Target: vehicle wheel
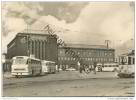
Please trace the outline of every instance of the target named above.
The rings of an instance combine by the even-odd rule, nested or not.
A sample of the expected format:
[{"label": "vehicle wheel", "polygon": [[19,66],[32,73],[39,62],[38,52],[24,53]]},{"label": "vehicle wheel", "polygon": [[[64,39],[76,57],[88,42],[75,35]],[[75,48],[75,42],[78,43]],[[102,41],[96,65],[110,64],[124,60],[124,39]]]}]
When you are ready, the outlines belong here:
[{"label": "vehicle wheel", "polygon": [[101,67],[101,71],[102,73],[102,69]]},{"label": "vehicle wheel", "polygon": [[18,75],[15,75],[15,78],[18,78]]},{"label": "vehicle wheel", "polygon": [[98,72],[101,72],[102,68],[101,70],[101,67],[98,67]]},{"label": "vehicle wheel", "polygon": [[112,72],[115,72],[117,69],[115,67]]},{"label": "vehicle wheel", "polygon": [[40,72],[39,75],[42,75],[42,70],[40,68]]}]

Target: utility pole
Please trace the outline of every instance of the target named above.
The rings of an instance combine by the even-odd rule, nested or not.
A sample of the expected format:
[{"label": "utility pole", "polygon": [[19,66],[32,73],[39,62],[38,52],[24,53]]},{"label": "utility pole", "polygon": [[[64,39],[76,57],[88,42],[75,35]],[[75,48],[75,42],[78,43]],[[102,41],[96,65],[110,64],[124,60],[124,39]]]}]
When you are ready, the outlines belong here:
[{"label": "utility pole", "polygon": [[109,48],[109,43],[112,41],[108,40],[105,40],[105,41],[107,48],[108,50]]}]

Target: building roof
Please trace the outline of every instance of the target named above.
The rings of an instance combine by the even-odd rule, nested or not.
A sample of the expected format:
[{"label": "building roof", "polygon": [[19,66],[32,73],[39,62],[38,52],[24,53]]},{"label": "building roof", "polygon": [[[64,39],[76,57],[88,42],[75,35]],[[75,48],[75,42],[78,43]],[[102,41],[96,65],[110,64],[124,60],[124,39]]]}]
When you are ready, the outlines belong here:
[{"label": "building roof", "polygon": [[[105,45],[93,45],[81,44],[66,44],[65,48],[66,47],[77,48],[90,48],[93,49],[91,48],[98,49],[107,49],[107,46]],[[113,48],[108,48],[111,49]]]},{"label": "building roof", "polygon": [[43,31],[46,33],[38,33],[38,30],[36,34],[36,32],[32,33],[32,31],[28,33],[26,32],[20,32],[16,34],[16,35],[7,45],[8,47],[11,43],[12,45],[13,40],[14,42],[17,37],[18,36],[22,36],[33,35],[38,35],[47,36],[51,35],[47,33],[49,32]]},{"label": "building roof", "polygon": [[47,30],[37,30],[27,29],[29,30],[25,29],[24,31],[18,33],[29,34],[49,34]]},{"label": "building roof", "polygon": [[25,35],[43,35],[41,36],[45,35],[43,36],[48,35],[49,35],[51,34],[43,33],[18,33],[17,36],[22,35],[20,36]]},{"label": "building roof", "polygon": [[135,55],[135,51],[133,50],[130,52],[119,55],[122,56],[134,56]]}]

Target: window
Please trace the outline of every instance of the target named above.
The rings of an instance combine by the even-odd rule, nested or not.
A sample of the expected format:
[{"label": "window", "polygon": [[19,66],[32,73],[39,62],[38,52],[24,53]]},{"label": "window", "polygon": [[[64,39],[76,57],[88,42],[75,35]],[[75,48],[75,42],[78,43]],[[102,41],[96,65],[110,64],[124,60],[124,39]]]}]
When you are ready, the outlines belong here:
[{"label": "window", "polygon": [[88,62],[90,59],[91,58],[88,58]]},{"label": "window", "polygon": [[98,61],[98,58],[96,58],[96,61]]},{"label": "window", "polygon": [[89,55],[91,55],[91,52],[89,52]]},{"label": "window", "polygon": [[107,53],[105,51],[105,56],[107,56]]},{"label": "window", "polygon": [[135,64],[135,58],[133,58],[133,64]]},{"label": "window", "polygon": [[61,59],[62,60],[64,60],[62,56]]},{"label": "window", "polygon": [[26,64],[28,61],[29,60],[23,59],[14,59],[13,62],[13,64]]},{"label": "window", "polygon": [[109,53],[110,56],[112,56],[112,53]]},{"label": "window", "polygon": [[128,65],[131,65],[131,57],[128,57]]},{"label": "window", "polygon": [[64,53],[62,52],[64,51],[60,50],[60,54]]},{"label": "window", "polygon": [[77,54],[80,55],[80,52],[78,50]]}]

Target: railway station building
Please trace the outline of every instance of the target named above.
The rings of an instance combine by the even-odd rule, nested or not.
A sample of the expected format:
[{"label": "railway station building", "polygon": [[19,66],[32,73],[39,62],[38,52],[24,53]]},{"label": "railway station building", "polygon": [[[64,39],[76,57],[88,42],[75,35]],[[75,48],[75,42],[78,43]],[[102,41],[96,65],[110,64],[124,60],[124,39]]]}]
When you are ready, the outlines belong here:
[{"label": "railway station building", "polygon": [[18,33],[15,37],[7,46],[7,55],[8,59],[12,59],[12,57],[17,56],[29,56],[31,55],[36,56],[34,57],[42,60],[46,60],[53,61],[57,63],[58,59],[58,55],[57,42],[57,38],[53,37],[49,34],[45,32],[44,34],[32,33],[32,32],[30,33]]},{"label": "railway station building", "polygon": [[[107,46],[103,45],[94,45],[78,44],[68,44],[64,47],[59,47],[58,50],[58,63],[61,68],[62,66],[67,68],[68,66],[68,68],[73,66],[77,66],[77,62],[80,60],[82,60],[82,63],[88,65],[88,66],[93,64],[94,62],[99,63],[113,63],[115,59],[115,50],[111,48],[107,48]],[[73,54],[70,54],[72,53],[74,52],[75,55],[78,56],[78,61],[74,56],[73,58]],[[71,53],[66,53],[69,51],[73,51]]]},{"label": "railway station building", "polygon": [[[34,55],[36,59],[37,58],[43,60],[47,60],[56,62],[57,65],[61,67],[72,67],[77,66],[77,64],[79,60],[83,62],[81,63],[88,65],[88,66],[93,64],[94,62],[99,63],[110,63],[114,62],[115,56],[115,50],[111,48],[107,48],[107,46],[105,45],[96,45],[78,44],[66,44],[66,45],[62,47],[57,45],[57,38],[51,35],[47,32],[41,34],[30,32],[32,33],[24,32],[25,33],[21,32],[23,33],[18,33],[15,37],[7,46],[7,59],[12,59],[12,57],[17,56],[27,56]],[[78,60],[72,55],[67,52],[72,51],[73,51],[78,58]]]}]

